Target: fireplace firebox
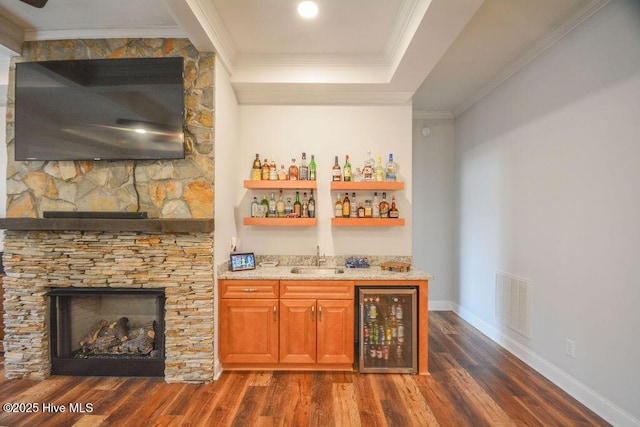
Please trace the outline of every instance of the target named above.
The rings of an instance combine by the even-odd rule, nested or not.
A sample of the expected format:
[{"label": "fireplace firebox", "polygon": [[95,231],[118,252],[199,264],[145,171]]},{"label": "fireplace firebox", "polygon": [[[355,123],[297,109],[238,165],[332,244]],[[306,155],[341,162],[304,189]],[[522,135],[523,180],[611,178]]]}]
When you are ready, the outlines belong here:
[{"label": "fireplace firebox", "polygon": [[165,294],[163,288],[145,289],[111,288],[51,288],[47,293],[49,300],[49,324],[51,373],[55,375],[94,376],[128,376],[163,377],[165,365],[164,330],[164,308]]}]

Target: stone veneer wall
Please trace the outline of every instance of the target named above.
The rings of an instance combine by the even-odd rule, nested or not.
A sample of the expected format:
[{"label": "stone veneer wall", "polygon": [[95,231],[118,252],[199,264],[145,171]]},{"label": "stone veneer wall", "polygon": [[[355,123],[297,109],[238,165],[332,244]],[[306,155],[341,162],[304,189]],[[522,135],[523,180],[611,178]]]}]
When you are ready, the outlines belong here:
[{"label": "stone veneer wall", "polygon": [[6,231],[4,262],[7,275],[4,280],[5,300],[5,370],[7,378],[24,378],[43,379],[50,375],[49,340],[47,329],[48,305],[46,294],[48,287],[71,287],[165,288],[165,307],[166,345],[165,381],[170,382],[208,382],[214,379],[213,246],[213,233],[178,234],[87,232],[42,232]]},{"label": "stone veneer wall", "polygon": [[214,94],[214,53],[199,53],[187,39],[110,39],[106,40],[71,40],[26,42],[23,46],[23,56],[12,60],[9,76],[6,137],[8,153],[7,176],[7,217],[41,217],[44,210],[134,211],[138,208],[133,176],[133,161],[47,161],[15,162],[14,157],[15,61],[183,56],[185,60],[184,78],[185,86],[185,141],[187,154],[185,160],[157,161],[137,161],[135,170],[141,210],[156,218],[213,218],[214,152],[213,129]]}]

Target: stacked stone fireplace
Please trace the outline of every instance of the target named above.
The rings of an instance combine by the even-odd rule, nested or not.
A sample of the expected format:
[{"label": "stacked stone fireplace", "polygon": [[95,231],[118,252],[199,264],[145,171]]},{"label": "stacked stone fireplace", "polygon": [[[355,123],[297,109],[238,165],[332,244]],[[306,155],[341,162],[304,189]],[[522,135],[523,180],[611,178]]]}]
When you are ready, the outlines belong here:
[{"label": "stacked stone fireplace", "polygon": [[5,369],[7,378],[24,378],[43,379],[51,375],[50,322],[48,293],[57,289],[99,289],[164,290],[164,377],[167,382],[210,382],[214,376],[214,329],[213,234],[207,232],[185,233],[69,231],[13,231],[5,233],[4,263],[7,276],[4,281],[5,299]]}]

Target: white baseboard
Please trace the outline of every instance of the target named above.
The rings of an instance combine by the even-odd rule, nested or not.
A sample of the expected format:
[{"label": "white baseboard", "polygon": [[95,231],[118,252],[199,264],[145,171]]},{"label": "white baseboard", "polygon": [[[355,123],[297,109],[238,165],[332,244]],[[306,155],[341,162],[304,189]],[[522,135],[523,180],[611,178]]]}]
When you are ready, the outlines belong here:
[{"label": "white baseboard", "polygon": [[593,411],[612,425],[623,427],[640,427],[640,421],[636,418],[582,383],[558,367],[488,323],[479,317],[451,301],[452,310],[482,333],[521,360],[529,366],[558,386],[570,395]]},{"label": "white baseboard", "polygon": [[214,381],[218,380],[223,371],[221,364],[219,359],[216,359],[214,365]]},{"label": "white baseboard", "polygon": [[440,300],[429,300],[428,303],[428,310],[431,311],[455,311],[454,308],[454,304],[452,301]]}]

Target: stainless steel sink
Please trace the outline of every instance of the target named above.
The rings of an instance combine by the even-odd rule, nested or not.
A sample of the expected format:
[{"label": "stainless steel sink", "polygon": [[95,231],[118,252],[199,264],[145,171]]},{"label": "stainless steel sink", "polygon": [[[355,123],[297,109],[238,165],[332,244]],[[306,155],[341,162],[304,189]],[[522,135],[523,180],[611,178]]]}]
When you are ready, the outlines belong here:
[{"label": "stainless steel sink", "polygon": [[344,273],[344,269],[340,268],[330,267],[321,267],[306,266],[302,267],[295,267],[291,268],[290,272],[294,274],[299,274],[320,275],[331,275],[340,274]]}]

